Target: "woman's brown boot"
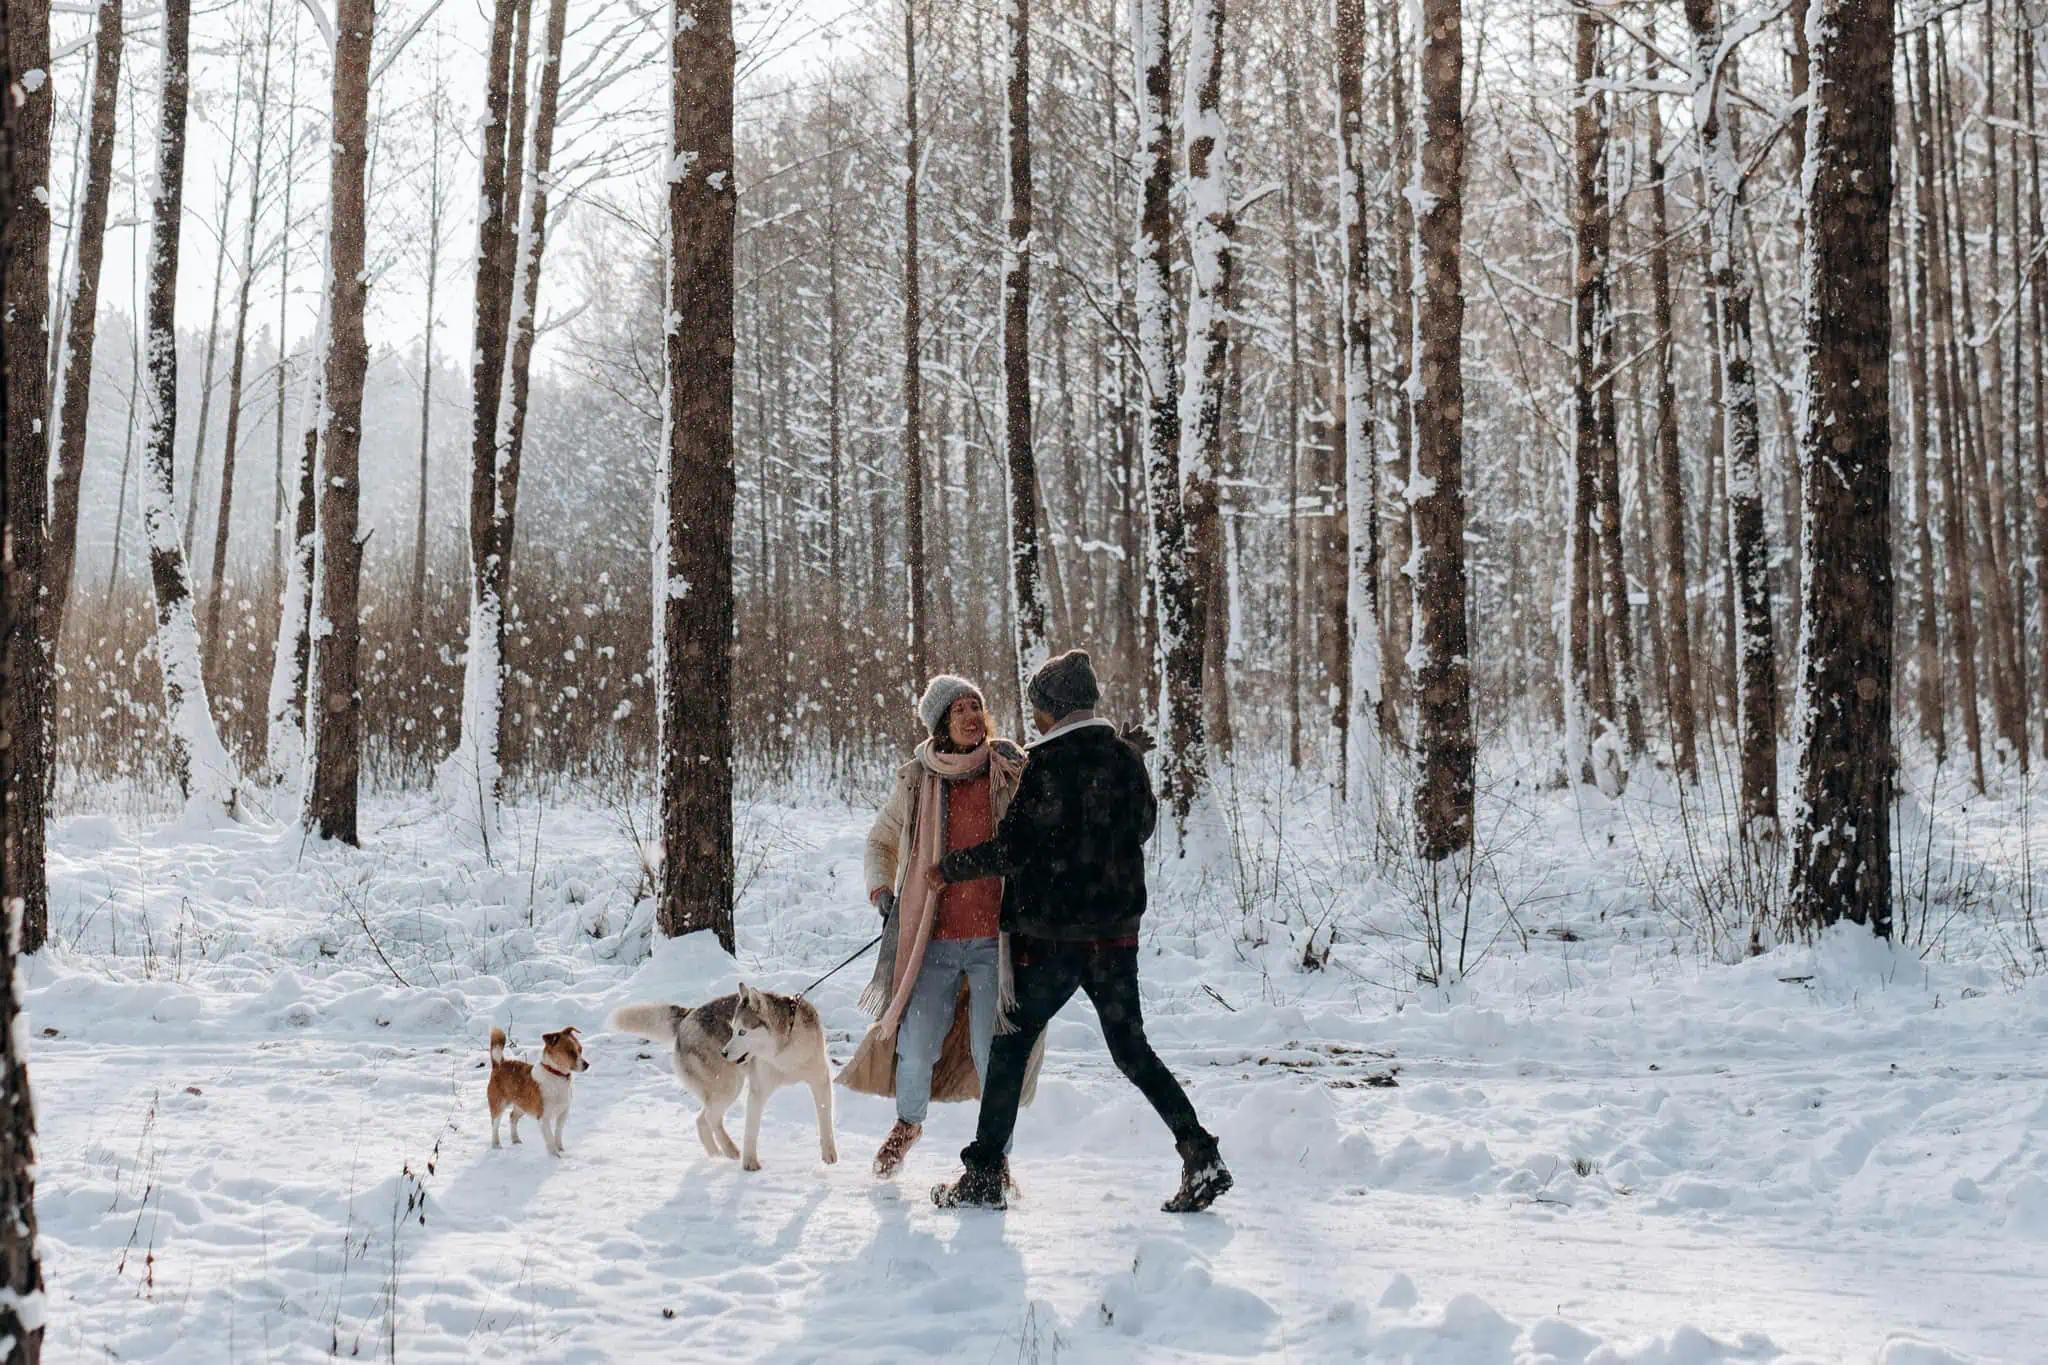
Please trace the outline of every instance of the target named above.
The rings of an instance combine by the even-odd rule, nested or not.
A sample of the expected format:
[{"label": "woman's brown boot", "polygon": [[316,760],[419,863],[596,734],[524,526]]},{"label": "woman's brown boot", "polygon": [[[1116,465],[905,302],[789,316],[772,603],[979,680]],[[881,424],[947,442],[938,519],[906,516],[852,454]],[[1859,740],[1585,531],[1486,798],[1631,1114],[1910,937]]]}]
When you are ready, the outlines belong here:
[{"label": "woman's brown boot", "polygon": [[899,1171],[908,1152],[921,1136],[923,1126],[898,1120],[887,1135],[874,1160],[873,1169],[876,1178],[892,1179]]}]

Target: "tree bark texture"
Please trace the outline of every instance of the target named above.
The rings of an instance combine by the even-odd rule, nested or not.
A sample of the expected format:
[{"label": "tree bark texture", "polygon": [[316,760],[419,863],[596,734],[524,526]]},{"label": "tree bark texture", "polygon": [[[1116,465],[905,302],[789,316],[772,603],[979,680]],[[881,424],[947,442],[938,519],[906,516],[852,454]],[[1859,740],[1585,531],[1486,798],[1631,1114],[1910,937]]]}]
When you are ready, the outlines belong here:
[{"label": "tree bark texture", "polygon": [[1050,655],[1046,584],[1042,578],[1037,506],[1037,471],[1033,448],[1030,327],[1032,203],[1029,25],[1029,0],[1008,0],[1006,105],[1007,119],[1007,249],[1002,291],[1002,352],[1005,446],[1009,494],[1009,585],[1014,626],[1020,733],[1029,708],[1024,698],[1029,679]]}]

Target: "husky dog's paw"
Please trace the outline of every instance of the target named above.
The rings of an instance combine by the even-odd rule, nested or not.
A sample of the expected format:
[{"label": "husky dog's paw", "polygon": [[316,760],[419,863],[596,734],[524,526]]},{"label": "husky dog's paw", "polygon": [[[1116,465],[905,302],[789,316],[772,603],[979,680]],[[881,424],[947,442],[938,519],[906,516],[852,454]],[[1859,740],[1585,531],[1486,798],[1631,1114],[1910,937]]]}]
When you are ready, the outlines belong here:
[{"label": "husky dog's paw", "polygon": [[750,1172],[756,1172],[762,1170],[762,1164],[757,1156],[749,1156],[742,1159],[742,1170]]},{"label": "husky dog's paw", "polygon": [[821,1157],[825,1164],[836,1164],[838,1160],[838,1152],[835,1144],[826,1144],[821,1147]]}]

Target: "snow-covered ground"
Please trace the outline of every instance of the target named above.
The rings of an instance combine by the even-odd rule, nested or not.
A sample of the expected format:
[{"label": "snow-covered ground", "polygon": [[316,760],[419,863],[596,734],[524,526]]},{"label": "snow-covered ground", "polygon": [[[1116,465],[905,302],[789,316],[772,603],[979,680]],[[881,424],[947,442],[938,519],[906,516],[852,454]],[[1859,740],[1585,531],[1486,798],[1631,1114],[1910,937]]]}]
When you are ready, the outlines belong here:
[{"label": "snow-covered ground", "polygon": [[[1459,897],[1444,901],[1448,971],[1435,973],[1417,869],[1369,870],[1367,835],[1277,778],[1237,781],[1184,860],[1160,848],[1143,965],[1149,1026],[1235,1168],[1238,1188],[1207,1217],[1160,1214],[1177,1168],[1165,1131],[1109,1064],[1085,1001],[1055,1022],[1044,1082],[1018,1133],[1020,1200],[1007,1215],[938,1213],[925,1197],[971,1132],[971,1106],[940,1107],[900,1181],[878,1185],[866,1165],[892,1114],[886,1101],[839,1095],[840,1164],[820,1165],[801,1088],[770,1105],[757,1175],[702,1155],[689,1102],[646,1043],[600,1031],[609,1008],[631,999],[699,1000],[732,988],[735,966],[699,940],[651,944],[633,814],[595,799],[512,806],[492,862],[463,825],[417,798],[374,802],[360,851],[310,844],[294,831],[71,817],[52,830],[55,946],[29,966],[52,1359],[906,1360],[1365,1359],[1432,1361],[2034,1360],[2048,1349],[2048,1000],[2026,911],[2048,897],[2026,790],[1973,804],[1923,782],[1904,819],[1902,874],[1927,888],[1907,946],[1886,947],[1853,928],[1744,960],[1740,890],[1689,850],[1719,826],[1651,773],[1621,803],[1547,790],[1510,771],[1489,775],[1469,929]],[[740,976],[797,991],[875,932],[858,887],[864,812],[818,788],[750,801],[741,820]],[[494,1022],[531,1050],[543,1030],[576,1023],[591,1042],[560,1161],[536,1143],[489,1150],[483,1040]],[[841,1061],[857,1035],[865,959],[815,993]]]}]

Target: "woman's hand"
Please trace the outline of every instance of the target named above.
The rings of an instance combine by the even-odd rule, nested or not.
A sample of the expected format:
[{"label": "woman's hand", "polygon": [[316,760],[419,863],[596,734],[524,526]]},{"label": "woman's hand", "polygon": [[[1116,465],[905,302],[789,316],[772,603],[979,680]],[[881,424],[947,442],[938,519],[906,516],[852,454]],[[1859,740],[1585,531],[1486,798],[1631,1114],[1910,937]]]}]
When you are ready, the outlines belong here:
[{"label": "woman's hand", "polygon": [[940,864],[936,863],[929,866],[925,873],[927,884],[935,886],[944,886],[949,883],[942,873]]}]

